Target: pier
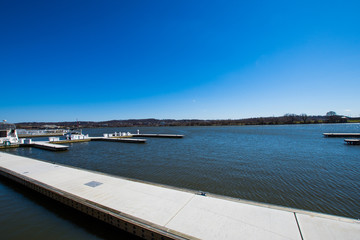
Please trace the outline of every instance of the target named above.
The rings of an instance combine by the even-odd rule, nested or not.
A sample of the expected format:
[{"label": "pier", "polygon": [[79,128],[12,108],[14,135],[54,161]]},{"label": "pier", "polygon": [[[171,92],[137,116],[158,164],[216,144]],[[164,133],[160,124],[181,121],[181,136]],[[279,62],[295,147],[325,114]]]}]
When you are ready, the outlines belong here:
[{"label": "pier", "polygon": [[141,137],[158,138],[183,138],[184,136],[184,135],[168,134],[135,134],[131,136],[137,137]]},{"label": "pier", "polygon": [[360,133],[324,133],[322,134],[326,137],[360,137]]},{"label": "pier", "polygon": [[[10,147],[34,147],[54,151],[61,151],[66,150],[70,147],[65,145],[61,145],[59,144],[73,143],[93,141],[107,141],[112,142],[135,143],[146,143],[146,139],[138,139],[132,137],[146,137],[169,138],[183,138],[185,135],[167,134],[139,134],[139,130],[136,135],[129,132],[122,132],[107,134],[103,134],[103,137],[90,137],[87,135],[82,135],[77,136],[77,135],[73,138],[62,139],[61,141],[59,137],[49,137],[49,141],[33,141],[30,139],[23,139],[21,144],[15,145]],[[30,135],[34,137],[43,136],[57,136],[48,133],[43,135]]]},{"label": "pier", "polygon": [[135,139],[128,137],[90,137],[91,141],[105,141],[116,142],[133,143],[146,143],[146,139]]},{"label": "pier", "polygon": [[0,151],[1,149],[16,148],[20,146],[20,144],[19,144],[14,144],[10,145],[0,145]]},{"label": "pier", "polygon": [[118,177],[101,173],[38,160],[0,152],[0,175],[4,176],[46,196],[91,216],[144,239],[154,239],[158,240],[171,239],[280,239],[318,240],[325,239],[359,239],[360,233],[360,221],[353,219],[259,203],[210,194]]},{"label": "pier", "polygon": [[360,139],[346,139],[344,140],[347,144],[352,145],[360,145]]},{"label": "pier", "polygon": [[22,147],[33,147],[47,150],[54,151],[63,151],[68,150],[69,146],[57,144],[50,143],[45,141],[31,141],[28,143],[23,143],[19,145]]},{"label": "pier", "polygon": [[91,141],[91,138],[87,138],[83,139],[76,139],[72,140],[66,139],[62,140],[50,141],[48,142],[56,144],[73,143],[87,142]]},{"label": "pier", "polygon": [[[146,139],[135,139],[128,137],[130,138],[108,137],[87,137],[89,138],[79,139],[70,140],[68,139],[62,140],[40,141],[33,141],[30,139],[28,139],[19,144],[10,146],[11,147],[32,147],[53,151],[64,151],[69,149],[69,146],[61,144],[72,143],[86,142],[93,141],[107,141],[112,142],[133,143],[146,143]],[[1,145],[0,148],[1,150]]]}]

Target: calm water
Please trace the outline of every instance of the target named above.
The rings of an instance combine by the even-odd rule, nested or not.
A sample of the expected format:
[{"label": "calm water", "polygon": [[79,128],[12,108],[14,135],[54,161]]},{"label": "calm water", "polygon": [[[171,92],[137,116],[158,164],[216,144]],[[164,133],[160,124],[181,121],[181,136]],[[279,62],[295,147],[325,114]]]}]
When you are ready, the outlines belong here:
[{"label": "calm water", "polygon": [[[52,152],[38,149],[24,148],[13,149],[6,152],[112,174],[137,179],[185,188],[203,191],[240,198],[360,219],[360,146],[351,146],[345,145],[342,138],[323,138],[322,132],[360,132],[360,124],[339,124],[335,125],[256,126],[210,127],[115,128],[87,129],[82,130],[92,136],[100,136],[104,133],[124,131],[135,132],[139,128],[141,133],[164,133],[185,134],[185,139],[165,139],[149,138],[146,144],[132,144],[109,142],[93,142],[72,144],[68,152]],[[55,203],[47,201],[35,194],[0,178],[0,234],[7,239],[20,239],[26,237],[36,239],[54,238],[61,239],[111,239],[119,235],[123,239],[132,238],[125,234]]]}]

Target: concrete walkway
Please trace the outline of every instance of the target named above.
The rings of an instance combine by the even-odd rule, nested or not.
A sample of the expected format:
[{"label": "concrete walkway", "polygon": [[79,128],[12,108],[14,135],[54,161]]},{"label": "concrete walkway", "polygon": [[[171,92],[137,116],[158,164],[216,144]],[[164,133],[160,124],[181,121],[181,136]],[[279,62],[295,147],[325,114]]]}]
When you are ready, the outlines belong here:
[{"label": "concrete walkway", "polygon": [[[171,233],[174,239],[285,239],[304,239],[308,240],[331,239],[360,239],[360,222],[356,220],[299,210],[286,208],[212,195],[203,196],[191,191],[179,189],[133,180],[46,162],[0,152],[0,175],[11,175],[39,185],[51,187],[55,191],[62,195],[69,194],[87,203],[111,212],[115,216],[125,216],[133,222],[148,226],[158,232]],[[170,239],[168,234],[166,239]]]}]

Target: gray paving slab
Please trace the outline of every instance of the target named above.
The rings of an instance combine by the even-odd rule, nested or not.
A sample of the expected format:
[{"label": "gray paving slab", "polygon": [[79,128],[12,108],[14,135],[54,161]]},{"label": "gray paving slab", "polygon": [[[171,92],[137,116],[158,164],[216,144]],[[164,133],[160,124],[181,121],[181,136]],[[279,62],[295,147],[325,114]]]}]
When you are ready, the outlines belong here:
[{"label": "gray paving slab", "polygon": [[196,195],[166,226],[171,229],[191,235],[201,239],[277,239],[281,240],[288,239],[301,239],[295,218],[294,213],[280,210],[257,206],[229,200]]},{"label": "gray paving slab", "polygon": [[296,213],[299,224],[304,240],[360,240],[360,222],[356,220],[332,216],[321,216],[321,214],[310,214]]}]

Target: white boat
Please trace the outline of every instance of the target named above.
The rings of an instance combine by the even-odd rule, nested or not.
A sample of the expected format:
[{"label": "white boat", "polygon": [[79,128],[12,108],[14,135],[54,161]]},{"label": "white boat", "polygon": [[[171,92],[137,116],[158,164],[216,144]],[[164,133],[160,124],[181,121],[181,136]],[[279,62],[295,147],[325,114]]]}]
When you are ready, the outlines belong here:
[{"label": "white boat", "polygon": [[64,135],[67,141],[68,140],[82,140],[89,139],[89,135],[86,135],[82,134],[82,130],[72,130],[70,131]]},{"label": "white boat", "polygon": [[4,120],[4,121],[0,123],[0,148],[4,148],[17,147],[19,146],[19,139],[17,133],[15,124],[6,123],[6,120]]}]

